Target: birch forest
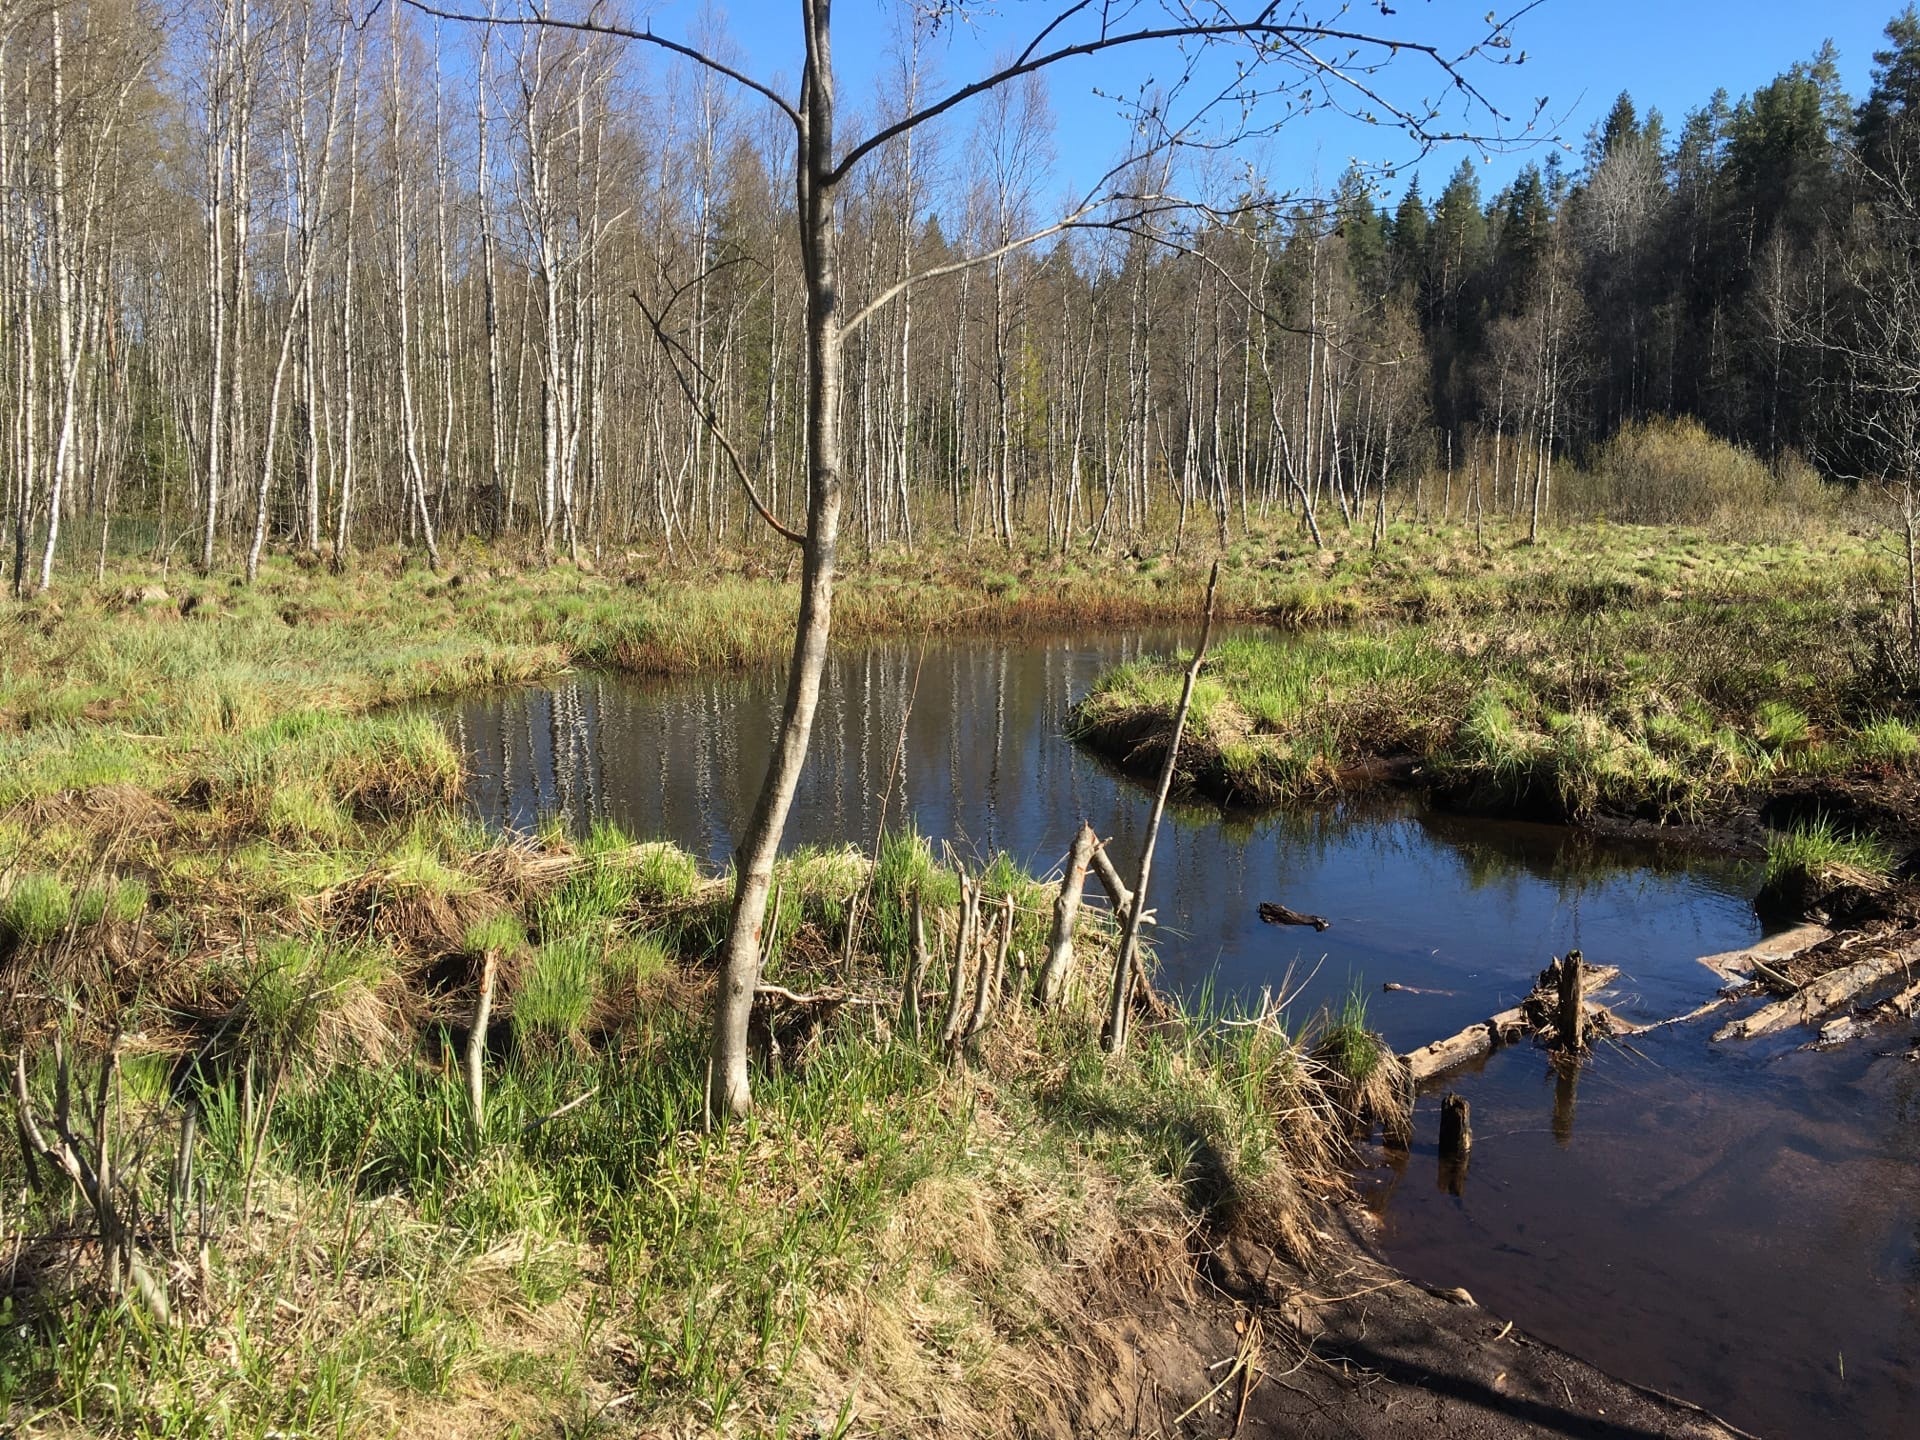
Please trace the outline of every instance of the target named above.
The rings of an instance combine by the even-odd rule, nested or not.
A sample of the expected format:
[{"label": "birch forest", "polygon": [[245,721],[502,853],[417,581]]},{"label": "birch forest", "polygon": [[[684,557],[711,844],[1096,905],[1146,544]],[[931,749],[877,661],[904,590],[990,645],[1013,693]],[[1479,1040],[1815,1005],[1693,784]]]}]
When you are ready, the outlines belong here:
[{"label": "birch forest", "polygon": [[[714,75],[609,38],[552,27],[441,24],[403,5],[351,9],[289,0],[43,0],[0,11],[0,425],[12,588],[27,593],[124,552],[252,576],[269,548],[350,564],[356,548],[400,544],[438,568],[451,546],[502,541],[581,560],[640,545],[678,559],[745,542],[804,511],[804,318],[787,139]],[[1415,174],[1137,176],[1137,193],[1213,192],[1176,222],[1145,204],[1129,219],[1005,248],[1060,214],[1049,94],[1038,75],[891,142],[860,167],[842,215],[843,306],[874,313],[849,342],[842,393],[851,538],[868,548],[942,541],[1101,546],[1153,527],[1220,544],[1263,517],[1289,517],[1318,543],[1326,526],[1379,527],[1394,512],[1551,514],[1553,466],[1634,421],[1686,415],[1772,459],[1801,452],[1835,475],[1875,474],[1893,463],[1847,423],[1850,318],[1888,241],[1881,195],[1904,173],[1907,105],[1920,88],[1920,24],[1895,19],[1865,103],[1842,95],[1828,51],[1737,102],[1720,92],[1675,126],[1622,98],[1581,145],[1547,148],[1493,194],[1470,157],[1429,200]],[[938,37],[907,31],[893,43],[876,94],[845,99],[879,120],[910,107],[941,65]],[[723,57],[732,43],[717,23],[694,40]]]}]

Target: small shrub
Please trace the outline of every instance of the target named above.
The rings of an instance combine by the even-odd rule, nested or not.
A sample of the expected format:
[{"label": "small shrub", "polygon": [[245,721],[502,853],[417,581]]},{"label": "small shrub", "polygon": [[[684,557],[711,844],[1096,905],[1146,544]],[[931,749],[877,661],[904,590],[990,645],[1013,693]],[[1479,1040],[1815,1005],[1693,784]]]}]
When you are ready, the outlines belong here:
[{"label": "small shrub", "polygon": [[1803,461],[1789,458],[1774,468],[1745,448],[1712,434],[1695,419],[1658,419],[1623,428],[1606,443],[1592,469],[1568,473],[1560,483],[1558,500],[1568,512],[1634,524],[1712,524],[1744,531],[1777,527],[1781,516],[1817,514],[1832,508],[1828,489]]}]

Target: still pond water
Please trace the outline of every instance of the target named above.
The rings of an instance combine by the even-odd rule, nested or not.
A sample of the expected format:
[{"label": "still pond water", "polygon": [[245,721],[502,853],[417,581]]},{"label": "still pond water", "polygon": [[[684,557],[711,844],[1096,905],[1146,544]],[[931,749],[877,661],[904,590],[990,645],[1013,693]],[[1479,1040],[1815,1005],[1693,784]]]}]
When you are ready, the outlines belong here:
[{"label": "still pond water", "polygon": [[[1466,1287],[1490,1310],[1628,1379],[1685,1395],[1766,1436],[1920,1435],[1920,1068],[1901,1058],[1906,1032],[1884,1030],[1838,1054],[1711,1047],[1699,1024],[1664,1029],[1596,1057],[1569,1090],[1531,1049],[1515,1046],[1453,1084],[1474,1103],[1474,1162],[1457,1195],[1437,1181],[1435,1098],[1423,1099],[1412,1153],[1379,1158],[1359,1179],[1389,1257],[1417,1279]],[[1663,1019],[1712,997],[1716,980],[1695,958],[1756,939],[1751,866],[1596,840],[1552,826],[1460,820],[1394,797],[1225,820],[1213,809],[1173,809],[1157,847],[1153,891],[1163,987],[1255,1002],[1262,988],[1312,975],[1300,1004],[1308,1010],[1364,991],[1370,1022],[1402,1050],[1453,1031],[1517,1000],[1548,957],[1572,946],[1624,970],[1615,1007],[1631,1019]],[[882,647],[833,660],[788,843],[870,843],[889,789],[888,818],[981,856],[1003,849],[1037,872],[1058,863],[1081,817],[1092,821],[1130,874],[1151,798],[1062,737],[1068,710],[1107,665],[1174,645],[1175,635],[1131,634]],[[489,826],[525,830],[552,813],[676,841],[722,866],[765,766],[783,681],[773,669],[655,682],[585,672],[552,686],[471,697],[442,712],[470,767],[469,799]],[[1327,933],[1263,926],[1255,909],[1265,899],[1329,917]]]}]

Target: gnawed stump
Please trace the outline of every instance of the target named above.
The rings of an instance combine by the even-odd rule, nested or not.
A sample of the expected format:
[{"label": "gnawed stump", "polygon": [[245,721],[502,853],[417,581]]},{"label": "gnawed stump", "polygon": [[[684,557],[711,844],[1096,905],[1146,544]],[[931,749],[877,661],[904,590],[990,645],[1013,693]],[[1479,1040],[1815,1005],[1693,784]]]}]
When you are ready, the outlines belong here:
[{"label": "gnawed stump", "polygon": [[1556,998],[1554,1046],[1564,1052],[1577,1053],[1586,1046],[1586,1017],[1584,1007],[1584,971],[1583,958],[1579,949],[1573,949],[1542,974],[1542,989],[1551,975]]},{"label": "gnawed stump", "polygon": [[1456,1092],[1448,1092],[1442,1101],[1439,1141],[1439,1152],[1441,1160],[1457,1162],[1466,1159],[1471,1148],[1470,1103]]},{"label": "gnawed stump", "polygon": [[1328,930],[1331,922],[1324,917],[1295,911],[1283,905],[1271,902],[1261,902],[1258,907],[1259,918],[1265,923],[1304,926],[1310,926],[1318,932]]},{"label": "gnawed stump", "polygon": [[1470,1103],[1457,1093],[1449,1092],[1442,1101],[1437,1180],[1438,1186],[1445,1193],[1457,1197],[1463,1194],[1469,1163],[1471,1144]]}]

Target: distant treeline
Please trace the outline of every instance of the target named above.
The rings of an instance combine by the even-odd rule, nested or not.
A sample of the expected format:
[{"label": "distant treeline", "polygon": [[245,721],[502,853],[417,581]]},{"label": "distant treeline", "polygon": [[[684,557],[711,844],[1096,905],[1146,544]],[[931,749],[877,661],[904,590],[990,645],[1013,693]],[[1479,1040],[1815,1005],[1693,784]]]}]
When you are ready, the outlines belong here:
[{"label": "distant treeline", "polygon": [[[790,523],[804,494],[804,347],[789,154],[710,73],[660,69],[607,37],[538,27],[437,26],[402,4],[362,11],[295,0],[57,0],[10,15],[0,50],[0,447],[14,586],[28,589],[129,539],[204,566],[252,564],[269,544],[346,557],[358,542],[512,538],[555,552],[642,543],[694,553],[759,531],[738,472]],[[1045,222],[1052,120],[1037,79],[875,152],[843,217],[844,314],[882,300],[849,344],[842,395],[854,540],[883,545],[945,534],[1071,546],[1176,523],[1228,536],[1264,514],[1377,526],[1428,483],[1456,513],[1552,513],[1554,467],[1637,421],[1686,418],[1779,468],[1805,459],[1830,477],[1906,479],[1920,426],[1902,418],[1904,318],[1915,244],[1910,113],[1920,85],[1920,24],[1910,9],[1892,23],[1862,103],[1842,94],[1830,48],[1737,103],[1720,92],[1674,127],[1621,97],[1573,167],[1553,156],[1489,199],[1470,161],[1431,199],[1412,185],[1385,209],[1357,170],[1319,203],[1241,195],[1175,216],[1143,203],[1127,225],[1065,234],[890,295],[902,276],[998,248]],[[908,25],[870,105],[883,116],[914,103],[938,56]],[[1144,169],[1121,180],[1141,197],[1191,185]]]}]

